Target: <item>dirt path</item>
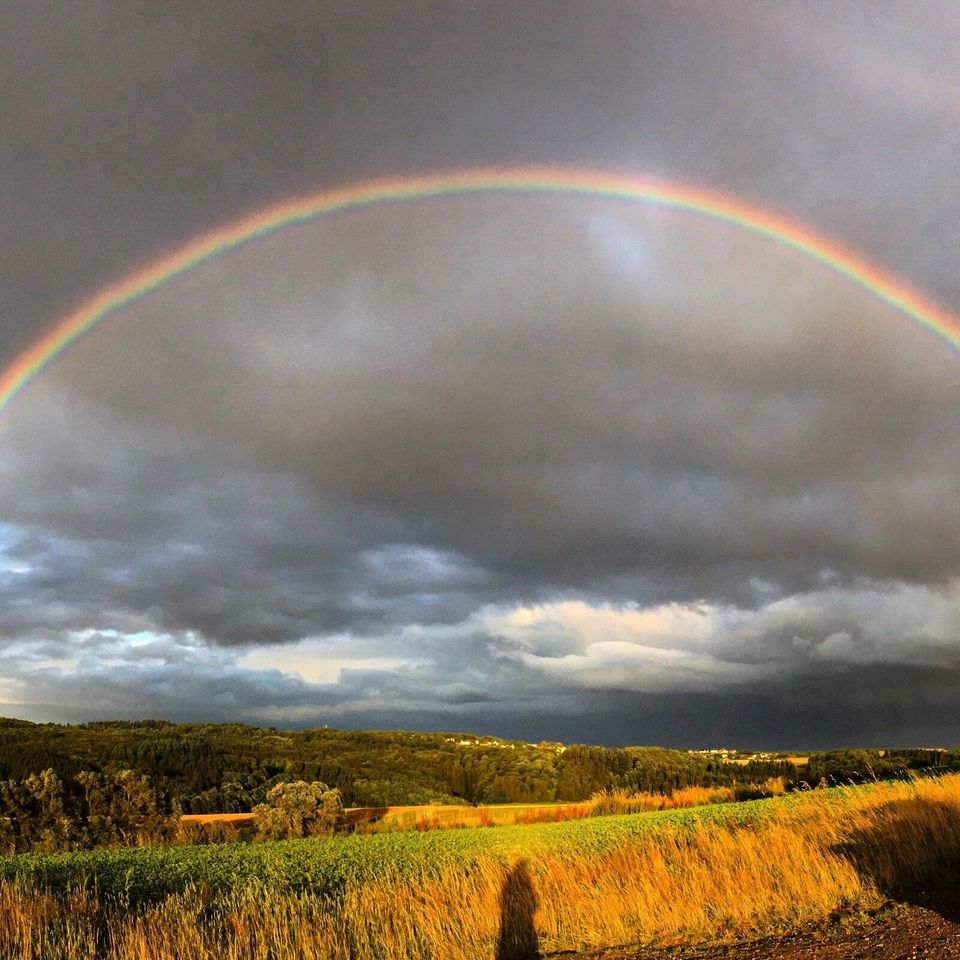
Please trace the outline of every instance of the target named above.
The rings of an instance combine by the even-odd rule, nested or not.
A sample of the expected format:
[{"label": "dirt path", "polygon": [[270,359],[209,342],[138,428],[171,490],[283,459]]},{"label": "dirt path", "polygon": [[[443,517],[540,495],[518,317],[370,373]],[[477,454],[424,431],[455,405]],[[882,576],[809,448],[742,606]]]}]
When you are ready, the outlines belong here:
[{"label": "dirt path", "polygon": [[960,889],[934,899],[923,896],[908,904],[899,904],[873,917],[734,944],[681,948],[608,950],[580,956],[575,960],[960,960]]}]

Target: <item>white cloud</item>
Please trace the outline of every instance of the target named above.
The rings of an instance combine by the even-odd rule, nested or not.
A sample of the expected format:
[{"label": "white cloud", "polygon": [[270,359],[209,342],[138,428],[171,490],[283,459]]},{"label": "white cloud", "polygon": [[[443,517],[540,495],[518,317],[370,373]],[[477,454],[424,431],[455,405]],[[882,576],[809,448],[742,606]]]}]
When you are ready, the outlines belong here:
[{"label": "white cloud", "polygon": [[393,670],[408,664],[409,660],[386,657],[360,657],[336,654],[336,646],[325,640],[305,640],[298,643],[256,648],[236,660],[236,666],[250,670],[275,670],[296,676],[309,683],[324,684],[336,683],[341,677],[342,670]]},{"label": "white cloud", "polygon": [[0,651],[0,697],[16,715],[72,718],[162,716],[185,719],[217,718],[290,723],[362,723],[391,711],[425,711],[452,717],[465,710],[493,717],[569,713],[622,691],[647,697],[775,691],[810,678],[815,685],[845,669],[865,671],[893,666],[951,669],[960,665],[960,586],[955,582],[939,589],[902,584],[866,583],[845,588],[833,586],[770,601],[753,608],[718,603],[618,604],[566,599],[535,604],[485,605],[453,624],[409,624],[374,635],[343,632],[318,635],[296,643],[223,648],[188,632],[63,631],[46,639],[11,642]]},{"label": "white cloud", "polygon": [[899,584],[822,589],[771,601],[753,609],[711,603],[667,604],[649,607],[564,601],[504,610],[489,609],[479,618],[490,632],[511,642],[504,654],[537,671],[587,687],[614,687],[644,691],[697,689],[780,678],[830,663],[953,666],[960,664],[960,586],[956,582],[942,590]]},{"label": "white cloud", "polygon": [[590,221],[589,229],[590,237],[609,266],[622,277],[633,278],[645,273],[650,261],[649,243],[639,231],[629,225],[622,219],[607,211],[602,211],[593,215]]}]

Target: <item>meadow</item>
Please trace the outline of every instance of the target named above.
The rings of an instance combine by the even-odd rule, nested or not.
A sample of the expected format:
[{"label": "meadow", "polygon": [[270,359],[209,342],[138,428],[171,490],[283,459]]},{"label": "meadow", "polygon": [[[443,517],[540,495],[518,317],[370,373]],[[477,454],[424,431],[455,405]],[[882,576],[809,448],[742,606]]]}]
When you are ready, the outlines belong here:
[{"label": "meadow", "polygon": [[944,881],[960,864],[960,775],[798,793],[765,800],[543,824],[238,844],[20,855],[0,860],[0,939],[4,960],[265,960],[305,960],[317,957],[387,960],[505,958],[631,943],[662,944],[732,938],[874,908],[911,887]]}]

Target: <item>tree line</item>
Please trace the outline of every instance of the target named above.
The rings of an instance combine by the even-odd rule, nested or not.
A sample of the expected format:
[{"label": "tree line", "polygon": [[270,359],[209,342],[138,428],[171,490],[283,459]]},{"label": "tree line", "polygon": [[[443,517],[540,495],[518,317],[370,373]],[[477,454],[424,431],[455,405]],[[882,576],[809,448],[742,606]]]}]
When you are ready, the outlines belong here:
[{"label": "tree line", "polygon": [[[179,806],[151,784],[148,778],[127,770],[112,775],[83,770],[65,784],[51,768],[19,780],[0,781],[0,854],[10,855],[28,852],[60,852],[101,847],[148,846],[173,842],[194,842],[204,839],[202,833],[179,830],[181,813]],[[254,806],[254,840],[288,839],[333,834],[347,827],[341,793],[321,782],[282,782],[268,790],[264,802]]]},{"label": "tree line", "polygon": [[127,770],[107,774],[82,770],[66,784],[51,768],[18,780],[0,781],[0,852],[11,854],[32,851],[50,852],[106,846],[148,845],[170,840],[180,812],[169,798],[152,787],[148,778]]},{"label": "tree line", "polygon": [[823,783],[830,785],[899,778],[913,771],[922,771],[950,770],[960,768],[960,749],[933,749],[901,748],[884,750],[840,749],[817,753],[810,755],[804,778],[811,786]]},{"label": "tree line", "polygon": [[290,731],[233,724],[176,724],[163,721],[105,722],[76,725],[42,724],[0,719],[0,780],[25,781],[47,769],[68,785],[67,795],[75,795],[80,775],[97,774],[108,781],[124,771],[149,780],[154,790],[184,813],[247,812],[266,802],[269,791],[282,782],[322,783],[337,791],[344,806],[383,806],[451,803],[484,805],[512,802],[583,801],[602,789],[667,794],[685,787],[737,786],[782,777],[788,784],[830,782],[898,776],[905,770],[960,764],[960,751],[889,750],[852,750],[812,753],[805,769],[777,757],[736,764],[708,755],[664,748],[610,748],[586,745],[537,744],[459,733],[317,730]]}]

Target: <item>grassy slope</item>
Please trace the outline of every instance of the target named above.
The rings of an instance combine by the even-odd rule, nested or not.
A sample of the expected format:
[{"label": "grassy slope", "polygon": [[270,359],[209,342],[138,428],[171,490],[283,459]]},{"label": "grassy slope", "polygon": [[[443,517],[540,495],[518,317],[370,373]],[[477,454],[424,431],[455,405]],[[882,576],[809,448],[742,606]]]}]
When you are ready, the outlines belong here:
[{"label": "grassy slope", "polygon": [[642,834],[666,826],[688,826],[698,823],[730,824],[754,821],[792,801],[786,798],[633,815],[602,817],[556,823],[426,832],[400,832],[377,835],[279,841],[252,844],[240,843],[158,848],[124,848],[60,854],[26,854],[0,859],[0,879],[25,879],[60,890],[82,879],[93,882],[102,893],[122,893],[134,900],[156,898],[183,890],[191,884],[204,883],[216,891],[234,890],[248,884],[262,884],[265,879],[280,886],[326,894],[341,890],[346,880],[363,880],[389,874],[415,874],[488,856],[505,861],[514,856],[553,849],[586,854],[614,848]]},{"label": "grassy slope", "polygon": [[[826,918],[834,912],[872,907],[909,885],[954,882],[960,865],[960,774],[929,780],[814,792],[752,803],[531,826],[198,848],[117,851],[54,856],[24,856],[0,861],[0,937],[4,960],[225,960],[316,960],[489,960],[513,955],[510,947],[537,944],[544,953],[622,944],[688,942],[746,934]],[[72,882],[93,878],[99,890],[67,890]]]}]

